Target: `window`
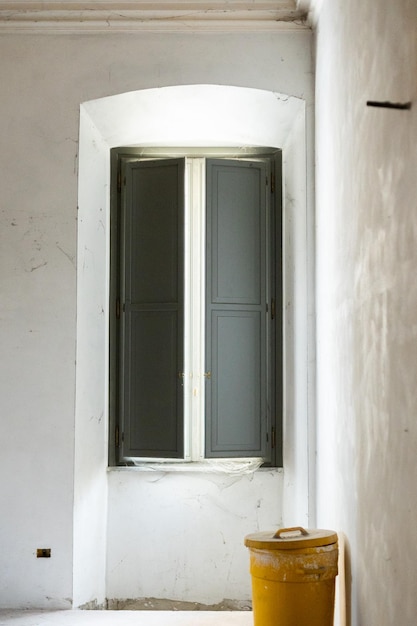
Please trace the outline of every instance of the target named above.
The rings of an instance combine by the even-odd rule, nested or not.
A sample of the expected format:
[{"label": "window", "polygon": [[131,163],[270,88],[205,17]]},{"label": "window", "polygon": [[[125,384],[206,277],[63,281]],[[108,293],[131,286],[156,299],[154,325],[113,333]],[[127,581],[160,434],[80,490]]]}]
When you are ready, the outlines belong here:
[{"label": "window", "polygon": [[274,184],[281,176],[280,151],[258,150],[248,155],[233,151],[172,151],[113,149],[112,154],[111,273],[110,385],[111,442],[110,460],[114,463],[127,464],[151,461],[200,461],[204,459],[260,458],[268,465],[281,465],[282,355],[281,282],[281,184]]}]

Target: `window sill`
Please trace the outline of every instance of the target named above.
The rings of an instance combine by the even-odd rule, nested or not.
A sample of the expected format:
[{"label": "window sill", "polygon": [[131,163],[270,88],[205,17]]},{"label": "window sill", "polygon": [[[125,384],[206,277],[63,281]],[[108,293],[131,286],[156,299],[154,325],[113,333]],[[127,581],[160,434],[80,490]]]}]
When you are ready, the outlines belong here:
[{"label": "window sill", "polygon": [[210,473],[234,475],[243,475],[251,474],[260,469],[264,469],[269,471],[274,470],[282,471],[282,468],[273,468],[269,467],[261,468],[263,462],[263,458],[251,458],[249,459],[218,459],[203,460],[196,462],[189,462],[185,461],[175,462],[142,462],[138,461],[134,464],[130,465],[108,467],[108,472],[121,471],[151,472],[174,473]]}]

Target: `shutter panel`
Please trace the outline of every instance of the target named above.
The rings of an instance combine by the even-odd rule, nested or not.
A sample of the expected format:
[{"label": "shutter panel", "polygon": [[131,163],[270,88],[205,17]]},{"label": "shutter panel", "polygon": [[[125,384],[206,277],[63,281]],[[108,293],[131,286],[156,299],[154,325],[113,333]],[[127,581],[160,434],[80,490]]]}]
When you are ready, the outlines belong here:
[{"label": "shutter panel", "polygon": [[206,457],[264,456],[266,445],[267,395],[266,308],[266,168],[264,163],[243,161],[207,160],[207,169],[206,342],[206,369],[212,373],[206,380]]},{"label": "shutter panel", "polygon": [[127,162],[125,166],[124,200],[121,221],[122,242],[121,285],[123,308],[121,326],[120,396],[123,437],[121,444],[122,457],[182,458],[183,454],[183,388],[182,384],[184,321],[183,305],[184,209],[184,160],[173,160]]}]

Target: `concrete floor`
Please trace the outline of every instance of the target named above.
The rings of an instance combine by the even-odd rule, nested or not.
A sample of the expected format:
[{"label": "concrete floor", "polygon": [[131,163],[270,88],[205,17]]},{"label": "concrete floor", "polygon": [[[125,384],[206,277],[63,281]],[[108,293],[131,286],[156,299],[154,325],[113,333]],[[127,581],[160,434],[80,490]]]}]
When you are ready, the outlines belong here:
[{"label": "concrete floor", "polygon": [[249,611],[121,611],[83,611],[79,610],[57,611],[44,611],[26,610],[22,611],[10,610],[0,610],[0,626],[107,626],[223,626],[253,626],[253,614]]}]

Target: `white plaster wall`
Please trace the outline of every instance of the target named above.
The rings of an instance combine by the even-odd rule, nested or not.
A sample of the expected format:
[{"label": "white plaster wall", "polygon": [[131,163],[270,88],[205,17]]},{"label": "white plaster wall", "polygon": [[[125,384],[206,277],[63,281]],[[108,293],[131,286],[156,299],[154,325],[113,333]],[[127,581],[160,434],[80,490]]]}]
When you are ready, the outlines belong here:
[{"label": "white plaster wall", "polygon": [[308,294],[309,282],[313,276],[313,243],[308,244],[309,235],[308,200],[307,179],[305,174],[307,155],[304,137],[306,132],[306,120],[305,111],[300,111],[295,117],[285,142],[283,153],[284,187],[283,222],[284,292],[284,397],[284,465],[285,471],[283,501],[284,526],[303,526],[307,528],[314,525],[314,509],[315,493],[310,491],[309,474],[310,457],[315,457],[315,437],[310,435],[309,424],[315,420],[314,412],[309,412],[310,378],[313,374],[315,366],[314,360],[308,359],[309,341],[314,346],[315,338],[313,333],[309,334],[307,315],[310,306],[314,306],[314,302],[309,302]]},{"label": "white plaster wall", "polygon": [[[82,175],[79,175],[77,261],[77,301],[75,437],[74,506],[73,601],[75,605],[82,604],[84,597],[102,602],[106,595],[105,585],[107,526],[107,488],[106,471],[108,419],[107,405],[108,363],[108,259],[109,185],[104,174],[109,171],[110,161],[108,146],[88,116],[81,109],[80,116],[80,137],[88,134],[90,142],[79,142],[79,161],[82,165]],[[79,182],[83,176],[89,183],[84,185]]]},{"label": "white plaster wall", "polygon": [[248,551],[243,542],[245,535],[262,529],[273,529],[281,524],[282,506],[281,502],[282,476],[275,471],[261,470],[246,476],[221,474],[142,472],[123,469],[109,472],[109,537],[107,594],[109,598],[134,598],[153,597],[213,604],[226,599],[248,601],[251,597]]},{"label": "white plaster wall", "polygon": [[[107,494],[105,478],[106,458],[106,426],[100,410],[105,404],[105,360],[97,365],[97,358],[104,355],[102,342],[106,327],[102,259],[103,248],[96,250],[80,245],[77,262],[100,266],[96,284],[90,284],[95,299],[91,312],[97,330],[91,335],[81,327],[77,358],[93,358],[89,379],[78,381],[76,397],[76,288],[75,279],[79,105],[83,102],[126,91],[172,84],[212,83],[248,86],[284,93],[312,101],[312,81],[309,32],[272,34],[214,35],[171,34],[91,35],[1,35],[0,40],[1,119],[0,124],[3,150],[0,155],[2,178],[0,205],[2,240],[0,270],[2,285],[1,316],[2,389],[0,413],[3,429],[0,460],[2,506],[0,578],[5,581],[0,590],[0,607],[63,607],[104,598]],[[261,523],[279,522],[280,478],[277,473],[274,486],[259,474],[260,485],[251,482],[253,513],[266,492],[272,505],[262,513]],[[110,542],[117,552],[120,538],[127,547],[131,542],[117,525],[118,510],[109,510]],[[52,547],[52,559],[35,559],[36,547]],[[110,502],[119,505],[119,482],[111,480]],[[242,492],[234,500],[244,499],[247,492],[246,478],[241,480]],[[84,406],[75,421],[75,400]],[[257,519],[253,515],[242,522],[244,529]],[[190,583],[198,577],[196,572],[188,570]],[[91,210],[101,211],[95,197]],[[88,397],[89,384],[96,395]],[[74,430],[78,447],[74,451]]]},{"label": "white plaster wall", "polygon": [[[353,590],[352,625],[413,625],[416,621],[415,566],[417,559],[417,491],[415,485],[417,449],[417,285],[415,277],[417,262],[416,140],[417,134],[417,3],[413,0],[350,1],[324,0],[317,32],[317,126],[317,200],[318,440],[318,525],[344,531],[350,546]],[[410,112],[366,107],[366,100],[414,101]]]},{"label": "white plaster wall", "polygon": [[[1,179],[0,198],[0,279],[1,283],[0,312],[0,418],[2,428],[0,462],[0,541],[2,558],[0,565],[0,606],[56,606],[69,609],[72,599],[72,496],[73,488],[75,328],[77,166],[76,162],[78,122],[74,99],[61,97],[66,88],[66,74],[54,65],[51,44],[43,48],[36,39],[0,38],[0,135],[1,139],[0,162]],[[36,548],[52,548],[52,559],[36,559]]]}]

